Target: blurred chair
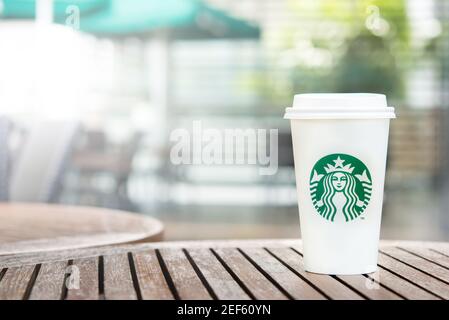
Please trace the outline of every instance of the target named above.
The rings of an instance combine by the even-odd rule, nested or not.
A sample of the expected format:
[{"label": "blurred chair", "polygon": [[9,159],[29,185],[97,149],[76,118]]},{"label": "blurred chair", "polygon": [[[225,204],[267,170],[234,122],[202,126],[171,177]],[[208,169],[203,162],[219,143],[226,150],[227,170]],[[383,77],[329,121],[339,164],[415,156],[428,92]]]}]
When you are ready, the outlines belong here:
[{"label": "blurred chair", "polygon": [[[81,148],[75,152],[72,158],[72,172],[77,178],[77,185],[71,187],[68,191],[73,195],[77,195],[77,204],[98,206],[133,211],[138,210],[129,198],[127,187],[129,177],[132,171],[132,165],[134,157],[139,149],[139,145],[142,138],[142,133],[136,132],[125,142],[119,145],[115,145],[108,142],[105,136],[101,138],[101,134],[96,131],[93,135],[90,131],[85,133],[86,142]],[[102,180],[107,183],[101,183]],[[95,141],[91,141],[92,137]]]},{"label": "blurred chair", "polygon": [[294,166],[294,160],[292,143],[292,139],[291,132],[289,131],[279,131],[278,134],[278,166],[281,167],[286,167],[293,168]]},{"label": "blurred chair", "polygon": [[10,165],[10,156],[9,149],[8,140],[11,124],[9,120],[4,117],[0,117],[0,201],[8,201],[8,193]]},{"label": "blurred chair", "polygon": [[30,131],[23,147],[12,174],[9,191],[10,201],[21,202],[55,202],[59,195],[61,189],[64,170],[68,162],[68,158],[71,152],[75,137],[79,129],[78,123],[71,122],[55,121],[50,122],[43,122],[33,127]]}]

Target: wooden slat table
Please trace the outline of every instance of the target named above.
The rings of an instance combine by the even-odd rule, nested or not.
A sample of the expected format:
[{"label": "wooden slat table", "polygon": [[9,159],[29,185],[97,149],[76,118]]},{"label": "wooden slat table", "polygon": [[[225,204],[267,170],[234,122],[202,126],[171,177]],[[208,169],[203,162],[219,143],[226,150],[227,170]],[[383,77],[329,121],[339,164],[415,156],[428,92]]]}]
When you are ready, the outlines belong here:
[{"label": "wooden slat table", "polygon": [[444,299],[449,299],[449,243],[387,242],[381,242],[378,271],[373,274],[349,276],[330,276],[304,272],[301,241],[295,240],[259,240],[241,241],[224,241],[168,242],[137,244],[63,251],[0,256],[0,299],[224,299],[263,299]]}]

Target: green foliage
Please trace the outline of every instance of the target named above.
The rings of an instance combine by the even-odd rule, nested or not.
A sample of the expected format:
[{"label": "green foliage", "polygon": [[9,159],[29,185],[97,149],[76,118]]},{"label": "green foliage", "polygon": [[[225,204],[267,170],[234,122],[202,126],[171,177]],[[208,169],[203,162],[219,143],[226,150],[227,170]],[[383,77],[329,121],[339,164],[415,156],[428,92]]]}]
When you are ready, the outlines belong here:
[{"label": "green foliage", "polygon": [[[274,99],[288,101],[294,93],[309,92],[380,92],[399,98],[403,93],[402,85],[403,69],[398,61],[404,62],[408,57],[410,29],[406,12],[405,0],[294,0],[287,0],[288,8],[296,17],[277,30],[270,30],[270,36],[265,38],[267,47],[274,52],[271,69],[265,76],[263,94]],[[271,83],[276,83],[275,87],[269,88]],[[258,84],[264,81],[253,81]]]},{"label": "green foliage", "polygon": [[399,68],[396,67],[395,58],[390,48],[387,40],[365,32],[350,40],[345,53],[340,60],[335,70],[335,79],[334,84],[335,92],[369,92],[386,94],[389,96],[398,96],[402,93],[401,78]]}]

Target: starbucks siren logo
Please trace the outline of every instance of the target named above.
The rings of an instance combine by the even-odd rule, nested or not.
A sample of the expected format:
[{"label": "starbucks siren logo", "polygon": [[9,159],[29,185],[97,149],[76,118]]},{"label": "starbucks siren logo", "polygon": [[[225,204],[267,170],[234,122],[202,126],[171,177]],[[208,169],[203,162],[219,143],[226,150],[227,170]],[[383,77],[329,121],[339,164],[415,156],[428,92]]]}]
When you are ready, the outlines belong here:
[{"label": "starbucks siren logo", "polygon": [[319,214],[324,218],[332,222],[336,218],[344,218],[346,222],[354,220],[362,214],[366,208],[370,200],[372,191],[372,181],[370,173],[368,169],[362,161],[352,156],[345,154],[331,154],[320,159],[315,165],[312,170],[310,180],[310,191],[313,204]]}]

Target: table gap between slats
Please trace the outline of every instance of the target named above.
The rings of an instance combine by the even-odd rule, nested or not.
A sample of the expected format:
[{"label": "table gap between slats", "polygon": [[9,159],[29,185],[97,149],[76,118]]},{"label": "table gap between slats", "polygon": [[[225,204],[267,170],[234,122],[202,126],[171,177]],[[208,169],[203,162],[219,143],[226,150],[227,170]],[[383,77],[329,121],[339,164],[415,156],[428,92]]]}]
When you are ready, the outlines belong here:
[{"label": "table gap between slats", "polygon": [[326,299],[326,296],[312,286],[306,281],[293,272],[263,248],[242,248],[244,249],[239,249],[244,256],[262,273],[271,281],[275,284],[278,289],[291,299],[302,299],[306,300],[311,299]]},{"label": "table gap between slats", "polygon": [[247,300],[252,299],[242,287],[228,271],[212,252],[210,249],[192,249],[188,250],[184,249],[186,255],[193,266],[196,266],[197,273],[200,274],[204,281],[214,294],[214,298],[222,300]]},{"label": "table gap between slats", "polygon": [[385,248],[381,250],[382,253],[391,257],[407,265],[428,275],[449,285],[449,274],[447,271],[448,269],[432,261],[423,258],[416,254],[414,254],[396,247],[392,247],[388,248]]},{"label": "table gap between slats", "polygon": [[73,279],[73,272],[74,274],[73,268],[75,268],[73,265],[73,259],[69,259],[67,263],[66,269],[63,276],[63,285],[61,293],[61,300],[66,300],[69,288],[68,286],[70,285],[69,280]]},{"label": "table gap between slats", "polygon": [[16,267],[7,268],[0,282],[0,300],[17,300],[26,299],[29,297],[31,289],[33,285],[40,268],[40,264],[36,265],[32,265]]},{"label": "table gap between slats", "polygon": [[66,270],[68,265],[68,261],[58,261],[60,262],[48,263],[42,263],[40,269],[32,286],[31,291],[29,297],[30,300],[59,300],[63,297],[64,287],[65,287],[64,282],[66,275]]},{"label": "table gap between slats", "polygon": [[138,279],[133,256],[131,252],[128,252],[127,254],[130,272],[133,285],[136,295],[137,300],[142,300],[142,296],[139,283],[138,284]]},{"label": "table gap between slats", "polygon": [[294,272],[298,274],[304,279],[308,281],[330,299],[355,299],[357,300],[365,298],[353,290],[345,284],[330,276],[306,272],[303,267],[303,257],[291,248],[284,247],[286,248],[267,248],[266,250],[282,262]]},{"label": "table gap between slats", "polygon": [[[30,277],[29,277],[27,282],[25,282],[26,286],[26,289],[23,295],[22,299],[24,300],[28,300],[30,296],[35,283],[40,271],[42,265],[41,264],[37,264],[34,266],[29,266],[32,267],[32,272]],[[23,280],[25,281],[25,277]]]},{"label": "table gap between slats", "polygon": [[7,268],[3,268],[0,272],[0,283],[2,279],[7,270]]},{"label": "table gap between slats", "polygon": [[104,258],[103,256],[99,256],[98,259],[98,286],[99,300],[105,300],[104,289]]},{"label": "table gap between slats", "polygon": [[214,294],[211,288],[203,284],[207,283],[201,273],[199,273],[197,268],[191,261],[182,248],[163,248],[158,251],[161,257],[160,261],[163,261],[167,271],[167,276],[171,281],[179,299],[184,300],[184,299],[199,300],[203,299],[206,300],[214,299]]},{"label": "table gap between slats", "polygon": [[176,288],[173,278],[171,276],[167,266],[164,261],[162,257],[162,255],[159,249],[155,249],[156,257],[157,255],[158,262],[161,268],[162,273],[163,271],[164,278],[175,300],[181,300],[181,298],[177,289]]},{"label": "table gap between slats", "polygon": [[429,248],[429,250],[439,253],[447,257],[449,257],[449,249],[445,250],[442,248],[434,249],[436,248]]},{"label": "table gap between slats", "polygon": [[449,270],[449,257],[448,257],[443,254],[436,252],[431,251],[426,248],[414,248],[400,247],[396,247],[399,249],[413,255],[423,259],[439,266],[447,270]]},{"label": "table gap between slats", "polygon": [[211,247],[210,251],[216,258],[222,266],[226,271],[233,279],[245,293],[249,298],[253,300],[257,300],[256,296],[248,287],[231,268],[230,266],[226,264],[225,260],[220,256],[219,251],[214,251]]},{"label": "table gap between slats", "polygon": [[317,291],[323,296],[327,299],[331,299],[331,297],[326,293],[318,286],[316,286],[312,281],[311,282],[309,277],[305,276],[302,272],[298,272],[298,269],[293,267],[275,254],[272,251],[275,251],[272,249],[271,251],[266,248],[262,248],[265,250],[272,256],[277,260],[300,278],[306,283],[308,284]]},{"label": "table gap between slats", "polygon": [[213,248],[212,251],[222,263],[222,264],[228,268],[230,273],[234,274],[236,281],[241,282],[241,287],[248,291],[248,295],[257,300],[275,299],[282,300],[288,299],[288,296],[278,289],[276,285],[261,273],[250,261],[245,258],[237,248]]},{"label": "table gap between slats", "polygon": [[136,252],[131,254],[134,260],[134,265],[136,273],[136,281],[140,291],[141,299],[153,299],[170,300],[176,298],[176,293],[172,283],[170,283],[171,279],[167,279],[168,277],[166,269],[163,268],[160,256],[156,252],[156,251],[152,249],[144,252]]},{"label": "table gap between slats", "polygon": [[185,255],[188,261],[193,268],[196,274],[200,280],[202,284],[208,292],[210,296],[211,296],[213,300],[218,300],[218,297],[216,293],[206,278],[203,273],[198,266],[194,261],[188,252],[184,247],[182,251]]},{"label": "table gap between slats", "polygon": [[138,294],[136,290],[136,286],[133,279],[127,252],[122,254],[114,255],[107,255],[103,256],[103,279],[104,297],[108,300],[135,300],[138,298]]}]

